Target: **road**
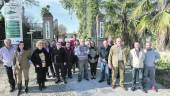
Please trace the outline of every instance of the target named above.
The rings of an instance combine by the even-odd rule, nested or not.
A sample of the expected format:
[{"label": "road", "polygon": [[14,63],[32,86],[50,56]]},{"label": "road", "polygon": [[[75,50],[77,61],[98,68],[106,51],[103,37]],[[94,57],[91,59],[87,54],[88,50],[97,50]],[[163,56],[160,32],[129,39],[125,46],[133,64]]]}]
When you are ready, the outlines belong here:
[{"label": "road", "polygon": [[[21,96],[170,96],[170,89],[166,89],[162,86],[159,84],[157,84],[159,89],[158,92],[154,92],[150,90],[148,93],[145,93],[140,90],[135,90],[137,91],[133,92],[130,90],[131,80],[131,73],[130,71],[126,71],[126,82],[128,89],[128,91],[126,91],[119,87],[113,90],[111,87],[106,84],[106,82],[100,83],[98,83],[99,77],[100,79],[100,73],[98,69],[98,71],[96,80],[92,80],[88,81],[84,80],[81,82],[77,82],[77,72],[73,75],[73,79],[68,79],[68,83],[66,84],[62,83],[62,82],[59,84],[55,84],[54,79],[55,78],[48,78],[48,80],[46,83],[47,89],[43,90],[44,91],[39,91],[38,87],[36,83],[36,75],[33,66],[31,66],[30,71],[30,78],[29,89],[30,89],[28,94],[26,94],[23,92]],[[0,82],[1,80],[0,87],[0,96],[16,96],[17,92],[17,91],[12,92],[14,93],[9,93],[9,86],[6,74],[2,64],[0,64]]]}]

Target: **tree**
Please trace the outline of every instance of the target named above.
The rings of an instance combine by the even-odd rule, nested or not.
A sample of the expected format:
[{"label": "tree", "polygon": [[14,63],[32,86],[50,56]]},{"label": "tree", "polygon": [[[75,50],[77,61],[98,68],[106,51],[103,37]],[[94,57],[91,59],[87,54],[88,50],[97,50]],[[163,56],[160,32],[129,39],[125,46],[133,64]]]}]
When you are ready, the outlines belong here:
[{"label": "tree", "polygon": [[96,17],[96,16],[98,13],[98,5],[99,1],[98,3],[99,0],[60,0],[61,3],[65,9],[69,10],[70,13],[75,13],[79,21],[79,25],[80,25],[79,29],[79,33],[82,38],[86,38],[91,37],[91,33],[95,27]]},{"label": "tree", "polygon": [[62,37],[64,37],[65,36],[67,32],[67,28],[62,24],[61,23],[58,27],[58,35]]},{"label": "tree", "polygon": [[50,11],[50,6],[48,5],[47,4],[45,8],[44,6],[41,10],[41,15],[42,17],[47,16],[52,16],[51,12]]},{"label": "tree", "polygon": [[[131,37],[132,36],[137,36],[131,31],[135,31],[131,28],[135,28],[134,27],[133,23],[134,24],[130,18],[131,11],[139,0],[107,0],[103,1],[100,5],[100,8],[105,10],[106,14],[105,15],[105,22],[106,20],[105,26],[106,36],[112,35],[115,38],[119,36],[120,38],[120,35],[125,42],[125,45],[129,45],[128,46],[132,45],[132,41],[133,41]],[[131,35],[132,34],[134,35]]]},{"label": "tree", "polygon": [[[138,4],[133,12],[132,17],[137,23],[136,28],[137,26],[136,31],[140,33],[142,37],[146,33],[151,32],[149,33],[152,34],[152,38],[155,39],[157,47],[161,50],[164,50],[168,43],[167,43],[169,39],[169,33],[168,31],[170,27],[170,0],[154,0],[154,2],[152,2],[149,0],[141,0]],[[147,32],[146,31],[147,29]]]}]

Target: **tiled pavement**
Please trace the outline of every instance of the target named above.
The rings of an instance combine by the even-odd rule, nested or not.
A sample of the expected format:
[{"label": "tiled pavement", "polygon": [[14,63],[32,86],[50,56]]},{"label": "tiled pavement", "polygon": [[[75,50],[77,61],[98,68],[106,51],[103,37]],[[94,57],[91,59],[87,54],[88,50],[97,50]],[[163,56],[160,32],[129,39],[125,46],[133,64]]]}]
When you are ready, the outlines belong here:
[{"label": "tiled pavement", "polygon": [[[43,90],[44,91],[39,91],[36,82],[36,77],[35,72],[33,67],[31,67],[30,70],[30,79],[29,88],[30,90],[28,94],[26,94],[23,92],[21,96],[170,96],[170,89],[165,89],[160,85],[158,83],[159,88],[159,92],[156,93],[156,92],[149,91],[147,94],[141,91],[142,90],[137,90],[134,92],[130,91],[130,89],[127,91],[125,91],[119,87],[114,90],[112,90],[112,88],[105,83],[107,82],[102,83],[98,83],[100,73],[98,71],[98,78],[95,80],[85,81],[84,79],[81,83],[77,82],[77,74],[74,74],[73,79],[68,79],[68,83],[66,84],[61,83],[56,85],[53,78],[49,78],[47,82],[46,81],[47,89]],[[7,77],[5,72],[4,69],[0,63],[0,96],[16,96],[17,92],[18,91],[12,92],[14,93],[9,93],[9,85],[7,81]],[[126,83],[130,82],[131,80],[131,76],[129,72],[127,72],[126,75]]]}]

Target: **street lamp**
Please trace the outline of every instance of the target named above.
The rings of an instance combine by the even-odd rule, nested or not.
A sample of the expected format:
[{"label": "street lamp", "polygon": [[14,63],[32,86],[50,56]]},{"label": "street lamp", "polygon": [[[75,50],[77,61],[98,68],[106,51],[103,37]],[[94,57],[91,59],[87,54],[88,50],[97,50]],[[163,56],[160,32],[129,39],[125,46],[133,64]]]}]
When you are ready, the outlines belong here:
[{"label": "street lamp", "polygon": [[33,34],[35,31],[36,30],[31,30],[28,32],[26,33],[29,34],[31,37],[31,50],[33,47],[32,43],[33,41]]}]

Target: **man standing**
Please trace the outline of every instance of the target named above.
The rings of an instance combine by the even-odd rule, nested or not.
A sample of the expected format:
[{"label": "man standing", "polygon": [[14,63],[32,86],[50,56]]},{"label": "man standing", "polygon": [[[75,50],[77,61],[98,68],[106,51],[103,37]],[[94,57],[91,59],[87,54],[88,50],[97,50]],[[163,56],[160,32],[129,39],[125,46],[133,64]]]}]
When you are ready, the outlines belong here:
[{"label": "man standing", "polygon": [[86,80],[90,80],[88,78],[88,59],[89,49],[87,45],[85,45],[85,40],[83,39],[80,40],[80,45],[78,47],[76,52],[75,50],[75,55],[79,56],[78,57],[79,63],[79,70],[78,81],[80,82],[82,79],[82,75],[84,75],[84,77]]},{"label": "man standing", "polygon": [[155,70],[156,62],[157,64],[160,58],[160,55],[156,50],[152,48],[152,43],[151,42],[147,42],[146,45],[145,55],[144,66],[144,81],[148,81],[147,80],[148,77],[150,79],[152,88],[151,87],[152,90],[157,92],[158,91],[156,87],[155,74]]},{"label": "man standing", "polygon": [[115,45],[111,47],[108,59],[109,68],[113,69],[112,70],[112,87],[114,90],[116,82],[117,79],[116,79],[119,71],[120,75],[120,85],[124,90],[125,88],[124,84],[125,78],[125,65],[124,65],[126,62],[126,56],[125,54],[126,50],[123,46],[121,38],[117,38],[116,40],[116,44]]},{"label": "man standing", "polygon": [[111,80],[111,71],[109,71],[108,63],[108,59],[109,53],[111,47],[108,45],[108,41],[106,40],[104,40],[103,43],[103,45],[100,49],[99,55],[100,57],[99,62],[100,60],[101,68],[101,80],[100,78],[99,83],[103,82],[105,79],[106,76],[107,78],[107,83],[109,86],[111,82],[110,78]]},{"label": "man standing", "polygon": [[[78,41],[76,33],[75,35],[74,33],[70,41],[70,46],[72,50],[73,48],[73,51],[76,46],[76,42]],[[74,74],[75,72],[75,70],[77,66],[76,64],[78,64],[77,56],[74,54],[73,59],[73,65],[72,63],[73,70]]]},{"label": "man standing", "polygon": [[56,75],[57,79],[55,83],[59,83],[61,81],[60,76],[60,72],[62,77],[62,78],[65,84],[67,83],[66,78],[66,56],[65,58],[66,54],[64,48],[62,48],[61,42],[57,42],[56,44],[56,48],[53,50],[52,55],[53,59],[52,57],[53,60],[56,73]]},{"label": "man standing", "polygon": [[70,45],[70,42],[66,42],[65,53],[66,51],[66,58],[65,56],[67,65],[66,68],[68,69],[66,71],[68,72],[66,72],[68,76],[68,78],[72,78],[72,73],[71,69],[72,71],[73,58],[74,54],[73,50]]},{"label": "man standing", "polygon": [[13,68],[12,70],[13,64],[13,57],[15,52],[15,48],[11,45],[11,40],[9,39],[5,39],[4,42],[5,46],[0,49],[0,56],[1,58],[0,59],[2,59],[4,67],[5,67],[7,73],[8,79],[8,83],[9,81],[10,87],[11,87],[10,92],[13,92],[15,89],[15,82],[13,74]]},{"label": "man standing", "polygon": [[[141,86],[143,90],[143,86],[142,82],[143,78],[143,72],[144,62],[143,64],[145,57],[144,51],[140,48],[140,46],[139,42],[135,42],[134,44],[134,48],[130,51],[129,60],[128,64],[131,65],[132,69],[133,68],[132,74],[133,74],[132,86],[131,90],[134,91],[135,91],[136,87],[137,87],[136,82],[138,79],[136,78],[140,78],[139,79],[140,88]],[[147,92],[145,90],[142,91]]]}]

